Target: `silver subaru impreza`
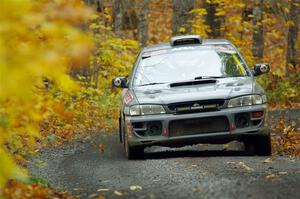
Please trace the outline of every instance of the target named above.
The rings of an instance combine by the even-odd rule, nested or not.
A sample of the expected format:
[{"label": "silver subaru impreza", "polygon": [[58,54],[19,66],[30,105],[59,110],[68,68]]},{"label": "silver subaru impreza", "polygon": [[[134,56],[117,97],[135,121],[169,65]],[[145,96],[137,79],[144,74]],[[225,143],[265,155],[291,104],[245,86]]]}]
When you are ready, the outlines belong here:
[{"label": "silver subaru impreza", "polygon": [[268,129],[264,125],[264,118],[266,114],[266,94],[259,84],[255,81],[255,77],[267,73],[270,69],[269,64],[255,64],[253,71],[249,68],[236,47],[227,40],[211,39],[203,39],[197,35],[173,37],[170,42],[144,48],[140,53],[129,77],[117,77],[113,79],[113,86],[123,88],[121,99],[119,126],[120,141],[123,143],[126,155],[130,159],[143,157],[145,146],[159,146],[178,147],[201,143],[225,143],[235,140],[244,142],[246,149],[258,155],[270,155],[271,151],[270,135]]}]

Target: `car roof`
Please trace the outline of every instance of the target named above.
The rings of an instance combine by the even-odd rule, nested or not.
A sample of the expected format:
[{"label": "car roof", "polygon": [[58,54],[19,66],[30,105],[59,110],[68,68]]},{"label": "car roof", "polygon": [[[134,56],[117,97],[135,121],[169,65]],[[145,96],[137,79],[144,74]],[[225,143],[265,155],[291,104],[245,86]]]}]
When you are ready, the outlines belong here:
[{"label": "car roof", "polygon": [[[233,45],[228,40],[224,39],[203,39],[202,42],[202,44],[189,44],[181,45],[180,47],[186,46],[201,45],[209,44],[216,45],[229,44]],[[143,52],[148,52],[160,50],[167,49],[175,48],[178,46],[174,47],[169,44],[171,43],[169,43],[165,42],[167,43],[162,43],[145,47],[143,50]]]}]

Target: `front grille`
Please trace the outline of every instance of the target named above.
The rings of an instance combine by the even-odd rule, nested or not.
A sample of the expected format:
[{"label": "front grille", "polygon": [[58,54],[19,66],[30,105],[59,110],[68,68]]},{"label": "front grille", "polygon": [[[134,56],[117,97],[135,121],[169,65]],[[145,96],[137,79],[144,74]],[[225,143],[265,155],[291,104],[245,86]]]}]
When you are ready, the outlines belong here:
[{"label": "front grille", "polygon": [[205,100],[199,101],[183,102],[170,104],[168,105],[168,109],[172,112],[177,114],[192,113],[200,112],[215,111],[217,110],[224,105],[225,101],[224,99],[217,99],[213,100]]},{"label": "front grille", "polygon": [[179,120],[175,120],[170,122],[169,127],[169,135],[172,137],[178,136],[191,135],[209,133],[213,133],[220,132],[229,131],[229,122],[226,116],[219,116],[217,117],[198,118]]}]

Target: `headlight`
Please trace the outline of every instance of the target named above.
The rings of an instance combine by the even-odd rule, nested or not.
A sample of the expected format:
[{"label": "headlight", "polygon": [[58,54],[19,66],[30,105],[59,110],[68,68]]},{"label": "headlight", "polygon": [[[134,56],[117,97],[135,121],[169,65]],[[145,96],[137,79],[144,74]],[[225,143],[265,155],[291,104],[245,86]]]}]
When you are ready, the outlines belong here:
[{"label": "headlight", "polygon": [[263,97],[260,95],[250,95],[246,96],[243,96],[235,98],[229,100],[228,105],[228,107],[232,107],[247,106],[256,105],[266,103],[266,98],[264,95]]},{"label": "headlight", "polygon": [[267,102],[267,98],[266,95],[262,95],[262,98],[263,104]]},{"label": "headlight", "polygon": [[162,114],[166,113],[164,107],[160,105],[133,105],[135,106],[131,106],[129,110],[129,114],[132,116],[143,115],[149,115],[158,114]]}]

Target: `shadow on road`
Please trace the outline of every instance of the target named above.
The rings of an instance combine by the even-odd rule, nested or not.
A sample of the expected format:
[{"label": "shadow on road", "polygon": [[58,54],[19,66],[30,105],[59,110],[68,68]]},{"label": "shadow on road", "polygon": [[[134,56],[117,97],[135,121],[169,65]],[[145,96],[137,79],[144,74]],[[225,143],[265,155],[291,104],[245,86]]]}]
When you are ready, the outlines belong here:
[{"label": "shadow on road", "polygon": [[169,158],[188,157],[202,157],[227,156],[250,156],[253,154],[250,154],[244,151],[225,151],[215,150],[203,151],[187,150],[184,150],[180,151],[174,151],[154,152],[150,152],[152,153],[147,152],[144,154],[144,158],[147,159],[164,159]]}]

